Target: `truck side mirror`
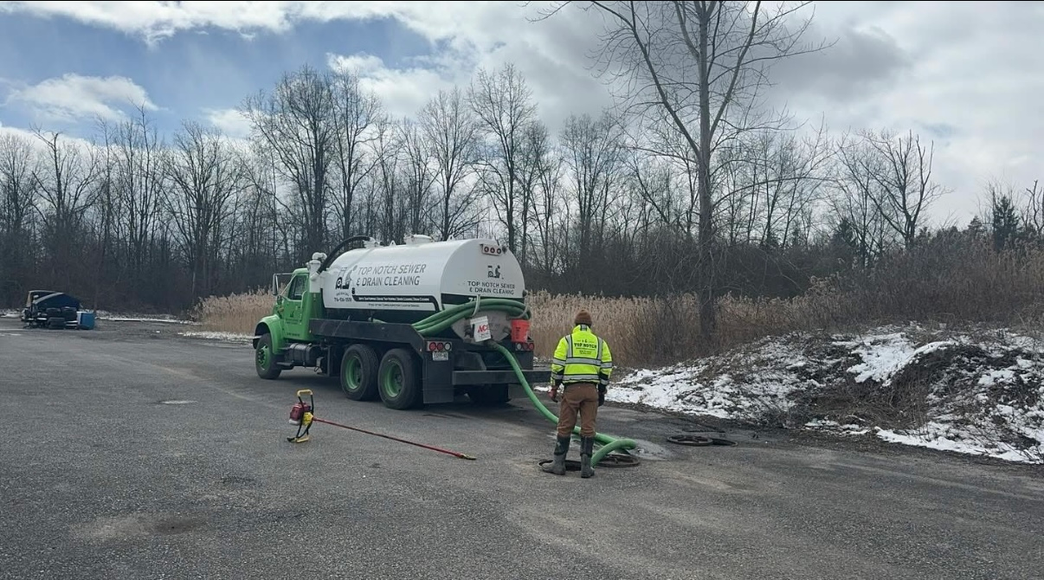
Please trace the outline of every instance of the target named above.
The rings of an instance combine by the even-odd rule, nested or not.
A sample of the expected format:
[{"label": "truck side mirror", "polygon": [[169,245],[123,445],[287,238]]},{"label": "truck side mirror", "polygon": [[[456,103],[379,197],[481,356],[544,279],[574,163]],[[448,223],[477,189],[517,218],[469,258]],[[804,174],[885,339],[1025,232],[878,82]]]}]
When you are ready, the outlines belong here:
[{"label": "truck side mirror", "polygon": [[279,293],[278,275],[274,274],[272,278],[271,285],[271,292],[273,296],[277,296]]}]

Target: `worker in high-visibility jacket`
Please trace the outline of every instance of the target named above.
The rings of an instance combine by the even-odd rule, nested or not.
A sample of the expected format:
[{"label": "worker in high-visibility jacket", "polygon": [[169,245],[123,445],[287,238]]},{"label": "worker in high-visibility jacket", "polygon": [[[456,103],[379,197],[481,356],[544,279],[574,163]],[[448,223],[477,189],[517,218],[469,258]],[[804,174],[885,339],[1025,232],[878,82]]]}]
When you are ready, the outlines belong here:
[{"label": "worker in high-visibility jacket", "polygon": [[551,367],[552,375],[551,399],[557,402],[559,388],[564,389],[560,408],[553,462],[545,471],[559,475],[565,475],[565,461],[571,438],[579,412],[581,441],[580,451],[581,461],[581,477],[588,478],[594,475],[591,463],[596,425],[597,408],[604,404],[608,384],[613,368],[611,353],[607,342],[593,333],[591,316],[586,310],[582,310],[574,317],[574,327],[571,333],[561,338],[555,351]]}]

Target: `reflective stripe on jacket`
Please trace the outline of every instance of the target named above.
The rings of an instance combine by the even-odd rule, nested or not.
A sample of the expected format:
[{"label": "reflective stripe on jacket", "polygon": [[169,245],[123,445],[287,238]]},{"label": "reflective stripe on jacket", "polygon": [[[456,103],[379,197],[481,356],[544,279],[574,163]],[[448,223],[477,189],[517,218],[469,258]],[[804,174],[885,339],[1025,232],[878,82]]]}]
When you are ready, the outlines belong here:
[{"label": "reflective stripe on jacket", "polygon": [[551,366],[552,381],[560,381],[565,384],[587,382],[598,384],[603,387],[608,384],[612,371],[613,365],[609,346],[604,340],[597,336],[586,325],[577,325],[571,334],[563,337],[558,343]]}]

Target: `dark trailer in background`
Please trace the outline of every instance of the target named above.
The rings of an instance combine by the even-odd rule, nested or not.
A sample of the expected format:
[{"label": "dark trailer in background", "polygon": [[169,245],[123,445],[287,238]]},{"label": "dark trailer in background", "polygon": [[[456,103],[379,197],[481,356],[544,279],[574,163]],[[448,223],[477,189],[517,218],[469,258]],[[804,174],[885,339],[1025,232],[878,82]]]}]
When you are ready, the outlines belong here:
[{"label": "dark trailer in background", "polygon": [[25,308],[22,310],[21,320],[28,327],[56,329],[72,328],[77,329],[90,329],[94,328],[95,316],[93,312],[87,312],[82,310],[81,302],[75,297],[67,293],[48,290],[31,290],[28,294]]}]

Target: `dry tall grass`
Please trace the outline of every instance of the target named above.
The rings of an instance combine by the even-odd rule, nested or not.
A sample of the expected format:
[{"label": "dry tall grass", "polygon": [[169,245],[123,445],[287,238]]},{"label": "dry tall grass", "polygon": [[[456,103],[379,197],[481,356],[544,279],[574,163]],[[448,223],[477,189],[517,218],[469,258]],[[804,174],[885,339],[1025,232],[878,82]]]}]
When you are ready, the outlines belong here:
[{"label": "dry tall grass", "polygon": [[[997,254],[985,245],[964,240],[941,239],[879,264],[870,274],[857,274],[818,281],[808,292],[791,300],[757,300],[726,297],[719,300],[716,338],[710,345],[700,338],[697,297],[689,294],[663,298],[614,298],[532,293],[530,301],[534,317],[531,332],[540,356],[550,357],[559,338],[570,330],[575,313],[582,308],[591,312],[596,332],[608,339],[619,366],[659,365],[689,359],[765,337],[794,331],[827,330],[873,324],[902,323],[910,321],[967,323],[1023,324],[1044,321],[1044,250],[1032,249],[1020,254]],[[210,330],[252,334],[256,321],[271,312],[273,299],[265,290],[209,299],[199,304],[197,318]]]},{"label": "dry tall grass", "polygon": [[194,316],[205,330],[252,335],[258,320],[272,313],[274,298],[268,290],[259,289],[252,292],[243,293],[220,297],[212,296],[203,300],[198,304]]}]

